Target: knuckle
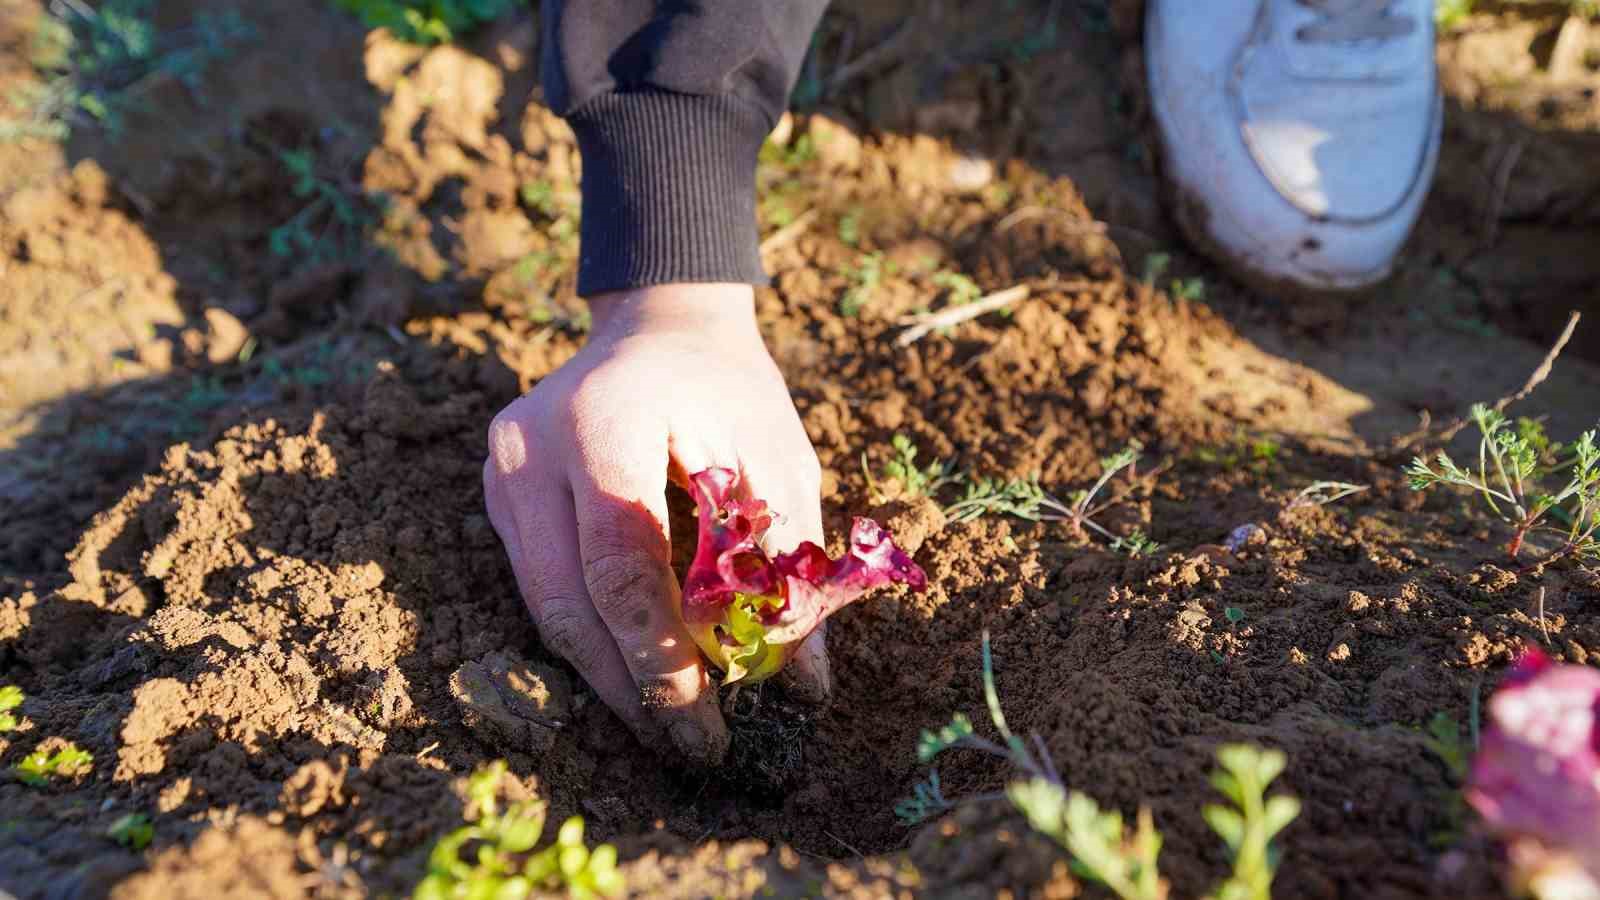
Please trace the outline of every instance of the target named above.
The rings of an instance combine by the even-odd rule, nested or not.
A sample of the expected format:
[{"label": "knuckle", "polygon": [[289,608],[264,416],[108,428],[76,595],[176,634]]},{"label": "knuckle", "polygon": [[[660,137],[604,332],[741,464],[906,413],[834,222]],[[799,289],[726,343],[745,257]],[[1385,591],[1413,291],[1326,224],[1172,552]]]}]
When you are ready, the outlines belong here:
[{"label": "knuckle", "polygon": [[517,416],[513,407],[502,412],[492,420],[488,430],[489,461],[498,474],[507,475],[524,467],[528,459],[528,434],[521,417]]},{"label": "knuckle", "polygon": [[576,600],[548,600],[541,605],[537,621],[538,630],[547,648],[560,656],[581,673],[587,675],[597,670],[602,661],[605,648],[603,635],[593,633],[592,623],[578,608]]},{"label": "knuckle", "polygon": [[658,584],[657,566],[647,553],[637,550],[609,550],[585,560],[584,569],[586,582],[596,607],[602,611],[617,614],[648,608],[653,591]]}]

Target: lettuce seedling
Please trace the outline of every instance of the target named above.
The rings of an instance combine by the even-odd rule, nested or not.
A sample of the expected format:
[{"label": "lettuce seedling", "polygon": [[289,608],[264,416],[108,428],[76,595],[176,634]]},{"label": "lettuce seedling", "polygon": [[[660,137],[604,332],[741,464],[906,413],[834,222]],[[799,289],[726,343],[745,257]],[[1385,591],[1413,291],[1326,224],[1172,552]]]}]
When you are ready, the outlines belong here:
[{"label": "lettuce seedling", "polygon": [[725,673],[724,684],[756,683],[778,673],[822,620],[876,586],[902,582],[919,591],[926,587],[926,575],[892,540],[890,534],[870,518],[855,518],[846,554],[837,560],[809,541],[790,552],[769,555],[759,543],[773,520],[764,500],[734,498],[739,476],[729,469],[712,468],[691,476],[697,496],[699,527],[697,550],[684,582],[682,618],[701,651]]},{"label": "lettuce seedling", "polygon": [[152,842],[154,835],[154,827],[149,817],[142,813],[129,813],[120,817],[109,826],[106,833],[107,837],[119,844],[136,852],[142,851]]},{"label": "lettuce seedling", "polygon": [[1493,832],[1506,841],[1516,891],[1542,898],[1600,896],[1600,671],[1585,666],[1556,664],[1535,647],[1521,657],[1488,704],[1488,724],[1473,764],[1466,799]]}]

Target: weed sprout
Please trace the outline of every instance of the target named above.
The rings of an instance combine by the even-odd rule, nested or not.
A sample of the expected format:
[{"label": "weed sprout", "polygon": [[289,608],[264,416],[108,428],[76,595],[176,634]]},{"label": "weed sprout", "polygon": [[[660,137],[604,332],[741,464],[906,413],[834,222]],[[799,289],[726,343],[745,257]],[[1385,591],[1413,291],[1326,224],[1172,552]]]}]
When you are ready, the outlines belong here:
[{"label": "weed sprout", "polygon": [[[1525,419],[1514,426],[1503,414],[1483,404],[1475,404],[1469,414],[1480,433],[1476,472],[1459,465],[1442,450],[1431,461],[1418,455],[1405,470],[1414,492],[1442,484],[1464,487],[1480,495],[1491,512],[1514,531],[1505,548],[1510,559],[1517,559],[1528,534],[1538,528],[1562,535],[1563,544],[1548,554],[1541,562],[1548,563],[1569,555],[1600,559],[1600,542],[1595,536],[1600,529],[1600,453],[1594,429],[1583,433],[1563,459],[1563,445],[1548,441],[1538,423]],[[1562,472],[1566,481],[1546,494],[1543,483]],[[1562,522],[1560,528],[1546,524],[1547,518]]]}]

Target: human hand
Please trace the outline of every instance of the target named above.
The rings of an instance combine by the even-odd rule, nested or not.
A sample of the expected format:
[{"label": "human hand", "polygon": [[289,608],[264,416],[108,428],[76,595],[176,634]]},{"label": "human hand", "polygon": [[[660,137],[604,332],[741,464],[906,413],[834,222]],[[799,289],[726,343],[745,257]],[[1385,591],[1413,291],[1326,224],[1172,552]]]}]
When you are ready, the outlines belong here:
[{"label": "human hand", "polygon": [[[807,540],[821,544],[820,467],[780,374],[759,336],[750,285],[682,283],[607,294],[591,299],[593,326],[588,342],[572,359],[502,411],[490,426],[484,485],[489,518],[507,550],[523,598],[546,645],[570,662],[603,700],[647,743],[664,732],[690,760],[712,764],[727,750],[728,734],[700,657],[680,618],[680,588],[671,568],[665,483],[714,466],[741,472],[741,492],[765,499],[779,517],[767,534],[768,551],[786,551]],[[821,703],[831,690],[822,629],[818,630],[780,676],[797,695]]]}]

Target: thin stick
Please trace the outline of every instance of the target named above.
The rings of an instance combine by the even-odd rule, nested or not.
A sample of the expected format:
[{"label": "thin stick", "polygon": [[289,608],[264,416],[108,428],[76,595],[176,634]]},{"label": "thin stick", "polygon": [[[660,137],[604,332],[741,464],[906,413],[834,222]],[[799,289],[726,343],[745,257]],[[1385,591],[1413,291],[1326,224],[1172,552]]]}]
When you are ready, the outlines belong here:
[{"label": "thin stick", "polygon": [[[1502,397],[1493,404],[1493,410],[1503,412],[1508,406],[1525,398],[1548,378],[1557,359],[1572,336],[1581,318],[1581,313],[1575,309],[1570,315],[1565,327],[1539,365],[1535,368],[1521,388],[1513,394]],[[1438,442],[1442,444],[1450,442],[1470,421],[1470,417],[1458,417],[1440,429],[1437,435]],[[1404,436],[1395,444],[1396,449],[1402,449],[1418,442],[1427,437],[1428,428],[1425,422],[1419,430]]]},{"label": "thin stick", "polygon": [[1546,588],[1542,585],[1539,590],[1538,605],[1538,621],[1544,636],[1547,647],[1550,646],[1550,637],[1545,615],[1545,604]]},{"label": "thin stick", "polygon": [[797,218],[762,241],[759,247],[759,252],[763,257],[772,252],[792,242],[808,230],[817,215],[816,209],[812,208],[803,213]]},{"label": "thin stick", "polygon": [[1030,286],[1022,284],[990,294],[971,303],[946,308],[938,312],[904,318],[900,323],[912,325],[894,341],[897,347],[906,347],[935,330],[953,326],[988,313],[998,310],[1028,297],[1032,291]]}]

